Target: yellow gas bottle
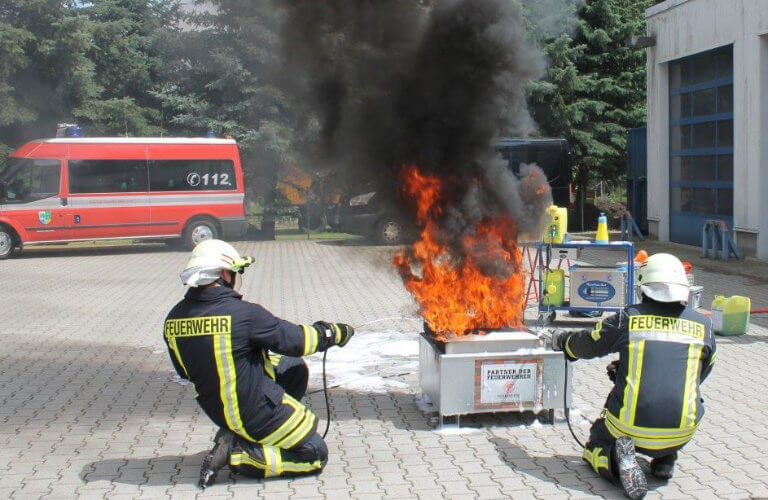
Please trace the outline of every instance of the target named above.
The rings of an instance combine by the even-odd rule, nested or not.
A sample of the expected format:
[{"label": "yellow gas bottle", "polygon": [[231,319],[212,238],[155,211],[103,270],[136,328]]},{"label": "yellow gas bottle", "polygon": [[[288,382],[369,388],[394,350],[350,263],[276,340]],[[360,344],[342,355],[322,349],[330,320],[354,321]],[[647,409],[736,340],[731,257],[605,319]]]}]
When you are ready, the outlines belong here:
[{"label": "yellow gas bottle", "polygon": [[719,295],[714,298],[712,305],[712,319],[713,331],[718,334],[724,336],[732,336],[745,334],[749,326],[751,303],[750,297],[738,296],[725,297]]},{"label": "yellow gas bottle", "polygon": [[547,269],[545,272],[544,284],[542,290],[542,306],[549,306],[558,307],[564,305],[565,295],[565,270],[561,269]]},{"label": "yellow gas bottle", "polygon": [[549,244],[559,244],[564,242],[568,224],[568,210],[564,207],[559,207],[555,205],[552,205],[546,209],[548,219],[543,238],[543,242]]},{"label": "yellow gas bottle", "polygon": [[595,240],[595,244],[609,244],[609,239],[607,223],[607,218],[605,213],[600,213]]}]

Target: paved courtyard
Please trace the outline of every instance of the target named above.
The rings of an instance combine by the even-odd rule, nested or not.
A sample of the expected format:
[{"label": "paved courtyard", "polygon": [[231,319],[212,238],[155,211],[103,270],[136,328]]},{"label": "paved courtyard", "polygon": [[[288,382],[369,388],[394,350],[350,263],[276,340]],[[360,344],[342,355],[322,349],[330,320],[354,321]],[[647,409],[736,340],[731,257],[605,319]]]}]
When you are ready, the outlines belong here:
[{"label": "paved courtyard", "polygon": [[[195,404],[192,387],[176,379],[161,337],[161,323],[167,311],[184,293],[177,278],[187,254],[152,245],[95,249],[36,249],[0,265],[0,498],[360,498],[624,498],[620,490],[596,477],[580,459],[580,451],[561,418],[554,426],[539,423],[533,415],[488,416],[463,420],[467,428],[434,430],[435,419],[420,409],[417,367],[417,321],[391,318],[413,317],[415,308],[389,265],[392,249],[349,243],[296,241],[236,244],[242,252],[256,257],[256,264],[246,275],[243,294],[287,319],[303,323],[322,319],[364,325],[346,349],[333,349],[328,356],[333,417],[327,440],[331,457],[324,473],[315,477],[261,482],[220,472],[218,484],[202,493],[196,487],[200,461],[210,446],[215,428]],[[698,433],[682,453],[675,478],[667,484],[651,480],[649,498],[768,498],[768,393],[765,389],[768,330],[754,324],[746,337],[719,338],[718,364],[703,388],[707,414]],[[609,358],[575,364],[573,421],[577,435],[586,440],[590,419],[596,418],[611,384],[604,373]],[[707,288],[706,304],[714,290],[752,295],[755,306],[768,307],[768,284],[758,279],[701,272],[696,276]],[[322,391],[307,398],[325,426],[325,409]],[[321,388],[319,357],[313,358],[310,392]]]}]

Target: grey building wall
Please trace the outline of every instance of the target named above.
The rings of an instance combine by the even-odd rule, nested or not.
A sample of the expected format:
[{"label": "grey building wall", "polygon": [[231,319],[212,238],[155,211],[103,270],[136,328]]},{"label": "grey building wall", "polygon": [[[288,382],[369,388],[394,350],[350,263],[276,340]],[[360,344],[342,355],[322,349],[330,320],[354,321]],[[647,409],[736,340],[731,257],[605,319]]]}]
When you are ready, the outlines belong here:
[{"label": "grey building wall", "polygon": [[768,0],[669,0],[646,10],[647,32],[656,38],[656,46],[647,49],[648,123],[648,203],[650,232],[662,240],[670,240],[669,150],[669,81],[668,62],[726,45],[733,45],[734,72],[734,197],[733,224],[737,242],[745,253],[768,259],[768,149],[768,119]]}]

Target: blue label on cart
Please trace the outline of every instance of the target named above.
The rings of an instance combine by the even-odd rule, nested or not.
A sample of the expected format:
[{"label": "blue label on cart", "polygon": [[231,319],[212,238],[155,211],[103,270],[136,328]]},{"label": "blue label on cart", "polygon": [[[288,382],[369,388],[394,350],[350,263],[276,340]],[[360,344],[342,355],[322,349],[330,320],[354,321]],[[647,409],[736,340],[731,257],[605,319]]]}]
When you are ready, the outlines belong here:
[{"label": "blue label on cart", "polygon": [[616,290],[610,283],[603,281],[588,281],[579,286],[577,291],[580,297],[585,300],[596,303],[601,303],[609,301],[616,295]]}]

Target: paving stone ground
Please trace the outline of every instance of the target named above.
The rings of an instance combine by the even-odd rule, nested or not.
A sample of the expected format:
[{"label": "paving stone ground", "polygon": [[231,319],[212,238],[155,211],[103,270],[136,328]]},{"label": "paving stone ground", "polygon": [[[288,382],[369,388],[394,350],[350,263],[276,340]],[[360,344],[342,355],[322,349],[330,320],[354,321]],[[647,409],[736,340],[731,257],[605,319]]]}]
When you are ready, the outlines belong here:
[{"label": "paving stone ground", "polygon": [[[194,402],[192,387],[176,380],[161,337],[161,323],[166,313],[184,292],[176,277],[187,256],[160,246],[142,246],[88,249],[38,249],[0,264],[0,461],[0,498],[334,498],[540,498],[624,498],[616,487],[596,477],[579,458],[580,452],[561,419],[553,426],[538,423],[534,415],[496,415],[465,419],[462,432],[434,431],[434,418],[421,412],[415,400],[420,391],[412,351],[401,346],[417,341],[415,322],[389,320],[361,328],[355,339],[377,353],[376,361],[362,367],[374,378],[386,376],[387,386],[375,392],[357,378],[331,390],[332,422],[328,436],[330,458],[328,468],[318,477],[260,482],[220,473],[218,484],[202,493],[195,487],[201,458],[210,446],[215,428]],[[718,364],[703,389],[707,413],[698,433],[681,455],[675,478],[667,484],[651,481],[648,498],[768,498],[768,392],[764,388],[768,331],[755,324],[746,337],[720,338]],[[257,258],[243,285],[246,297],[293,321],[342,320],[357,325],[383,318],[413,315],[413,304],[388,264],[393,249],[347,243],[297,241],[237,243],[240,250]],[[573,419],[576,433],[585,440],[589,419],[596,418],[611,384],[603,373],[608,358],[575,364]],[[697,277],[710,292],[745,292],[768,307],[768,285],[764,282],[702,271]],[[309,395],[308,402],[325,423],[324,400],[321,392]],[[320,388],[315,358],[310,390]]]}]

